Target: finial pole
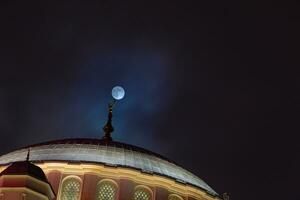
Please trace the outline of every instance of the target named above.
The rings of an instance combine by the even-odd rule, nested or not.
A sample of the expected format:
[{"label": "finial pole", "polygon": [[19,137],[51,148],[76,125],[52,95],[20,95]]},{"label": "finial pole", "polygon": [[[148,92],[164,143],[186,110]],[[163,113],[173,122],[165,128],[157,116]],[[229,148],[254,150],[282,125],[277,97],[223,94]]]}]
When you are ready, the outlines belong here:
[{"label": "finial pole", "polygon": [[26,157],[26,161],[29,162],[30,156],[30,150],[32,149],[28,148],[27,156]]},{"label": "finial pole", "polygon": [[114,106],[117,100],[121,100],[125,95],[125,91],[122,87],[118,86],[115,86],[112,90],[112,95],[113,99],[108,105],[108,119],[104,127],[103,126],[104,136],[101,138],[107,142],[112,141],[111,133],[115,130],[114,129],[112,125],[112,121],[113,113],[112,115],[113,110],[113,106]]},{"label": "finial pole", "polygon": [[114,129],[112,125],[112,121],[113,113],[112,115],[113,107],[116,101],[114,99],[112,102],[108,104],[108,119],[104,127],[103,126],[104,135],[102,139],[109,141],[112,141],[111,133],[115,130]]}]

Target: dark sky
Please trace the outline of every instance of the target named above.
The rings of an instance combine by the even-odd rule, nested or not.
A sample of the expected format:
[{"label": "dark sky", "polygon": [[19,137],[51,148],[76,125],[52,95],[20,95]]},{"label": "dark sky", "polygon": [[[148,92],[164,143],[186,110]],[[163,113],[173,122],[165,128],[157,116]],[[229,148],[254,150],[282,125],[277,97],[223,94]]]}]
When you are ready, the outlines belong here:
[{"label": "dark sky", "polygon": [[203,1],[99,1],[96,5],[73,0],[71,4],[55,4],[43,1],[33,4],[27,3],[0,3],[0,154],[25,145],[59,138],[80,137],[100,138],[102,134],[101,128],[106,119],[106,107],[110,98],[110,90],[115,85],[122,85],[126,90],[126,97],[116,105],[114,114],[115,140],[141,146],[166,156],[190,170],[203,179],[219,193],[228,192],[233,200],[282,199],[300,199],[299,186],[300,171],[299,122],[300,98],[299,42],[300,28],[299,5],[272,1],[225,1],[221,0]]}]

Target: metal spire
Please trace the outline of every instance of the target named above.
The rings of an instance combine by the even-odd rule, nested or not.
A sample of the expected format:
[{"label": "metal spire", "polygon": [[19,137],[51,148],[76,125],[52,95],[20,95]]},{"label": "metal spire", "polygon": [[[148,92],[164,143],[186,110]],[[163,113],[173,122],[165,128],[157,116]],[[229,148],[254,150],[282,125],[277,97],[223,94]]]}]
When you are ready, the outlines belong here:
[{"label": "metal spire", "polygon": [[26,157],[26,161],[29,162],[30,156],[30,150],[32,149],[28,148],[27,156]]},{"label": "metal spire", "polygon": [[108,119],[106,123],[103,128],[104,134],[105,135],[101,138],[104,140],[108,142],[108,141],[112,141],[111,133],[115,130],[114,129],[112,125],[112,121],[113,113],[112,115],[113,107],[117,100],[121,100],[125,95],[125,91],[122,87],[118,86],[115,86],[112,90],[111,94],[112,94],[113,99],[108,105]]},{"label": "metal spire", "polygon": [[113,114],[112,114],[114,103],[115,105],[115,100],[112,101],[112,102],[108,104],[108,119],[104,127],[103,126],[104,136],[101,138],[108,141],[112,141],[111,133],[115,130],[114,129],[112,125],[112,120]]}]

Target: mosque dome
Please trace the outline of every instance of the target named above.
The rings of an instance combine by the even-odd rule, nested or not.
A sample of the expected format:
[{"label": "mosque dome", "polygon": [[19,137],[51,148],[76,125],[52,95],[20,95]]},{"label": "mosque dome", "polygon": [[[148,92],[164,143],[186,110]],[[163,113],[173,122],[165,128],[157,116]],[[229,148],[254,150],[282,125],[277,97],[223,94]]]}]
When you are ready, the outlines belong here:
[{"label": "mosque dome", "polygon": [[123,143],[101,139],[93,139],[82,138],[78,139],[67,139],[51,141],[37,144],[16,150],[7,154],[0,156],[0,165],[7,165],[16,162],[24,161],[28,150],[30,147],[30,161],[35,163],[52,162],[86,163],[99,164],[112,167],[125,168],[137,170],[143,173],[156,175],[171,179],[181,184],[186,184],[202,190],[211,195],[216,196],[217,194],[211,187],[202,180],[187,170],[174,163],[174,162],[158,154],[139,147]]},{"label": "mosque dome", "polygon": [[[154,200],[158,199],[171,200],[220,200],[221,198],[209,185],[192,173],[170,160],[158,154],[139,147],[115,141],[112,140],[111,134],[114,129],[112,125],[112,113],[115,100],[109,104],[108,120],[103,128],[104,136],[100,139],[77,138],[51,141],[28,146],[0,156],[0,172],[7,172],[15,167],[23,169],[22,163],[27,164],[30,162],[39,167],[45,175],[44,180],[48,180],[56,196],[55,200],[78,200],[83,199],[90,200]],[[31,173],[36,176],[39,174]],[[0,195],[2,195],[0,186]]]}]

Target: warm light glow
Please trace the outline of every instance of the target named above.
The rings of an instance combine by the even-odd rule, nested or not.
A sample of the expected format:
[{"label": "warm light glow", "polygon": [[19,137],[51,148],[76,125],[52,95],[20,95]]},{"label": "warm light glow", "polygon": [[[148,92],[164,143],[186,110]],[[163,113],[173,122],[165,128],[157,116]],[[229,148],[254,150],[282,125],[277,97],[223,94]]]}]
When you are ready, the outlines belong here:
[{"label": "warm light glow", "polygon": [[[21,180],[25,180],[26,184],[33,186],[33,185],[38,188],[44,191],[46,191],[47,194],[54,197],[52,191],[52,189],[49,184],[46,183],[40,180],[28,175],[2,175],[1,178],[1,180]],[[15,187],[11,186],[9,187],[4,186],[0,187],[0,195],[2,191],[3,192],[9,192],[13,191],[20,192],[25,191],[38,196],[42,198],[46,198],[48,200],[48,197],[43,194],[33,190],[25,186],[23,187]],[[1,168],[0,171],[1,173]]]},{"label": "warm light glow", "polygon": [[81,180],[78,178],[74,176],[67,176],[62,182],[60,200],[79,200],[80,196],[81,188]]},{"label": "warm light glow", "polygon": [[169,194],[168,200],[184,200],[182,198],[177,195],[173,194],[171,194],[170,196]]},{"label": "warm light glow", "polygon": [[6,193],[17,192],[15,193],[20,192],[24,192],[25,194],[25,192],[36,196],[37,197],[45,200],[49,200],[47,196],[43,195],[28,188],[22,187],[7,187],[3,188],[0,188],[0,193]]},{"label": "warm light glow", "polygon": [[116,184],[111,181],[105,180],[104,181],[100,181],[97,185],[97,200],[115,200],[116,198],[117,188]]},{"label": "warm light glow", "polygon": [[182,196],[189,196],[194,198],[198,200],[203,200],[203,198],[207,200],[219,200],[218,196],[213,196],[209,195],[204,191],[198,188],[188,185],[179,183],[171,179],[161,176],[153,174],[142,173],[141,171],[133,169],[118,167],[112,167],[96,164],[88,164],[80,163],[76,164],[72,163],[71,165],[65,162],[47,162],[40,164],[36,164],[41,167],[46,174],[54,170],[60,171],[61,173],[78,175],[89,174],[93,174],[102,177],[114,179],[125,179],[133,181],[139,184],[148,186],[165,188],[167,190],[171,193],[175,193]]},{"label": "warm light glow", "polygon": [[151,200],[151,195],[150,191],[149,191],[146,189],[142,187],[138,187],[135,191],[133,196],[133,200]]},{"label": "warm light glow", "polygon": [[[141,171],[133,169],[128,168],[116,167],[111,167],[98,164],[86,164],[82,163],[74,164],[75,163],[69,164],[66,162],[45,162],[43,163],[35,163],[40,167],[41,167],[46,174],[54,170],[59,171],[62,173],[67,174],[79,175],[88,174],[93,174],[102,177],[114,179],[125,179],[133,181],[138,184],[142,185],[146,185],[152,187],[159,187],[164,188],[170,192],[177,194],[181,196],[189,196],[197,200],[220,200],[220,197],[208,195],[205,191],[190,185],[182,184],[175,181],[166,177],[161,176],[153,174],[142,173]],[[5,169],[5,167],[1,167],[0,171]]]}]

